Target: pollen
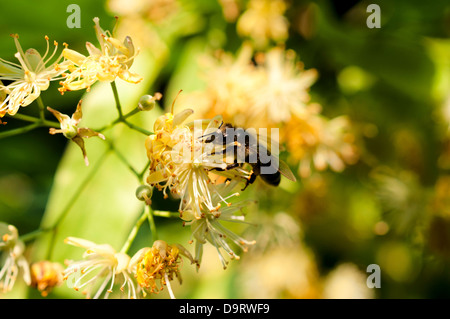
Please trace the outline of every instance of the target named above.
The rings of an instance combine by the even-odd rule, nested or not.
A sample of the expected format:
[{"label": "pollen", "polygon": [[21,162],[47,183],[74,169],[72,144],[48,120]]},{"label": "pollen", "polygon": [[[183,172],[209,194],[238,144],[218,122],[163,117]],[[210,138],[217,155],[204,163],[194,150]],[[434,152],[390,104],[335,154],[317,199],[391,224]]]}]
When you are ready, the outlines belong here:
[{"label": "pollen", "polygon": [[135,276],[139,285],[143,288],[144,297],[148,293],[158,293],[163,290],[165,285],[168,285],[167,279],[171,280],[175,276],[179,278],[179,265],[181,261],[178,248],[173,245],[169,245],[163,241],[156,241],[151,248],[147,250],[138,263],[136,269],[136,274]]}]

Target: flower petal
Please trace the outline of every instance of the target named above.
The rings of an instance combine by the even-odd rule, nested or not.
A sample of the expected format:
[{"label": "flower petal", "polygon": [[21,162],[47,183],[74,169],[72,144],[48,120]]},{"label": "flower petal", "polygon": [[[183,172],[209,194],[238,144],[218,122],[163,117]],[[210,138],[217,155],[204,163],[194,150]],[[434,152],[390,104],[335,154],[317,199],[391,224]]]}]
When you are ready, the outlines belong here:
[{"label": "flower petal", "polygon": [[75,64],[77,65],[81,65],[86,58],[86,56],[76,51],[66,48],[63,51],[63,55],[65,59],[69,60]]},{"label": "flower petal", "polygon": [[72,137],[72,141],[76,143],[80,148],[82,152],[86,166],[89,166],[89,162],[87,156],[87,152],[86,152],[84,140],[79,136],[78,135],[73,138]]},{"label": "flower petal", "polygon": [[64,241],[64,243],[78,247],[81,247],[87,249],[92,247],[96,245],[94,242],[84,239],[75,237],[67,237]]},{"label": "flower petal", "polygon": [[105,140],[105,136],[103,134],[96,132],[93,130],[89,128],[79,128],[78,131],[78,136],[82,137],[83,138],[87,138],[97,136],[104,140]]}]

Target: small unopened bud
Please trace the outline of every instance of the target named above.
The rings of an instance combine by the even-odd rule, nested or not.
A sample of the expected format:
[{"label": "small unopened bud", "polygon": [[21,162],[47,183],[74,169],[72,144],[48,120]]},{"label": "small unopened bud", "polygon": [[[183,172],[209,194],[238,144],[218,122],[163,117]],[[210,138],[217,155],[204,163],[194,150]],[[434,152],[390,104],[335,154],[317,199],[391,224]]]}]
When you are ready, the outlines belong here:
[{"label": "small unopened bud", "polygon": [[71,125],[70,123],[67,125],[62,124],[61,127],[63,135],[68,139],[73,139],[78,133],[78,131],[75,125]]},{"label": "small unopened bud", "polygon": [[160,100],[162,98],[162,94],[160,93],[155,93],[155,95],[154,96],[150,95],[145,95],[141,97],[138,104],[138,108],[142,111],[149,111],[153,109],[156,103],[155,102],[156,100]]},{"label": "small unopened bud", "polygon": [[153,193],[153,189],[151,186],[147,185],[140,185],[136,190],[136,196],[138,200],[143,201],[145,201],[149,206],[151,203],[151,198]]}]

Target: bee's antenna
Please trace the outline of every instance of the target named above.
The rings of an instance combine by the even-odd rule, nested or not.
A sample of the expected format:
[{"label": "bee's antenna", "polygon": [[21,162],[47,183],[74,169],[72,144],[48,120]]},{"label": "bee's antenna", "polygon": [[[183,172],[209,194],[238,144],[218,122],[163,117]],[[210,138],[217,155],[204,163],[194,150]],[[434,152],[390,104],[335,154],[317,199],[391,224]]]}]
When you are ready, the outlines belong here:
[{"label": "bee's antenna", "polygon": [[171,109],[171,113],[173,114],[175,102],[179,95],[182,91],[183,90],[179,90],[179,91],[176,96],[172,104]]},{"label": "bee's antenna", "polygon": [[[206,137],[217,134],[217,130],[210,133],[206,134],[205,134],[199,137],[202,138]],[[223,120],[218,128],[219,131],[221,127],[222,127],[224,123]]]},{"label": "bee's antenna", "polygon": [[217,132],[213,132],[211,133],[205,134],[199,137],[200,138],[204,138],[209,136],[217,134],[215,133]]}]

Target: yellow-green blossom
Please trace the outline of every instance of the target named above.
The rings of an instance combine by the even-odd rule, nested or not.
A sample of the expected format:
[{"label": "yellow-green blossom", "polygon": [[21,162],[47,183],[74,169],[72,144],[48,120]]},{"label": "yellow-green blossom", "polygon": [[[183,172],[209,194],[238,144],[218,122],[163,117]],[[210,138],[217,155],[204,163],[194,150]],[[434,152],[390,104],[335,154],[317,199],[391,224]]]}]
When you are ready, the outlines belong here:
[{"label": "yellow-green blossom", "polygon": [[[214,169],[224,170],[232,161],[227,164],[222,153],[223,146],[212,143],[205,143],[205,135],[216,131],[222,122],[219,117],[209,120],[200,121],[190,125],[182,125],[188,115],[192,114],[192,110],[185,110],[174,116],[170,112],[162,116],[155,122],[154,130],[155,134],[148,137],[146,141],[147,154],[150,161],[150,173],[146,181],[158,189],[163,191],[167,198],[167,189],[175,196],[181,199],[179,209],[180,213],[190,210],[194,212],[196,218],[201,218],[204,211],[216,211],[218,203],[212,204],[212,194],[217,194],[226,204],[226,198],[222,197],[214,183],[211,174]],[[240,180],[249,178],[250,173],[239,167],[226,172],[229,178]],[[212,148],[217,148],[221,150],[215,152]]]},{"label": "yellow-green blossom", "polygon": [[[223,266],[225,269],[228,262],[222,254],[221,250],[224,250],[230,259],[239,259],[239,256],[233,247],[234,244],[244,252],[248,251],[248,247],[256,243],[255,241],[250,241],[245,239],[228,229],[222,224],[223,222],[240,223],[245,223],[245,219],[242,210],[250,202],[232,203],[225,205],[220,205],[223,200],[217,193],[212,196],[212,201],[216,206],[215,211],[202,210],[202,218],[197,218],[193,212],[189,210],[182,214],[182,219],[186,220],[185,225],[191,225],[192,235],[196,242],[195,255],[195,261],[200,267],[203,251],[203,245],[208,242],[213,245],[216,249]],[[226,193],[234,187],[232,183],[228,185],[222,184],[222,191]],[[238,195],[236,192],[229,197]]]},{"label": "yellow-green blossom", "polygon": [[[137,287],[130,272],[129,267],[130,258],[126,253],[116,252],[109,244],[97,244],[84,239],[72,237],[65,238],[65,243],[86,249],[83,255],[84,260],[76,261],[71,261],[64,272],[64,280],[70,280],[70,284],[77,291],[82,288],[87,297],[90,298],[92,290],[97,289],[93,298],[98,299],[103,293],[106,299],[113,290],[116,280],[123,280],[120,290],[123,292],[126,288],[128,291],[128,298],[137,298]],[[101,282],[100,286],[96,285]]]},{"label": "yellow-green blossom", "polygon": [[[147,247],[143,248],[137,252],[130,262],[130,267],[132,267],[138,283],[143,289],[143,293],[144,297],[148,293],[158,293],[163,289],[165,285],[168,287],[170,296],[174,299],[174,296],[170,286],[170,281],[177,277],[180,283],[182,282],[180,272],[181,255],[183,255],[190,259],[193,264],[194,260],[187,250],[182,245],[170,245],[162,240],[156,240],[151,248]],[[160,286],[156,285],[158,280],[160,282]]]},{"label": "yellow-green blossom", "polygon": [[315,69],[304,70],[303,65],[300,61],[296,61],[297,58],[294,51],[290,50],[286,51],[281,48],[274,48],[267,52],[257,67],[264,69],[263,81],[254,89],[253,99],[254,103],[250,107],[250,111],[256,119],[261,118],[264,123],[271,123],[274,125],[281,123],[286,123],[294,115],[304,115],[306,111],[307,105],[310,101],[310,97],[309,90],[311,86],[317,79],[318,73]]},{"label": "yellow-green blossom", "polygon": [[310,113],[309,115],[302,117],[293,116],[286,126],[284,133],[281,137],[281,140],[286,143],[287,149],[291,155],[291,162],[300,162],[298,172],[301,177],[305,178],[310,176],[313,168],[319,171],[322,171],[329,167],[336,172],[340,172],[344,170],[346,165],[350,165],[356,163],[359,158],[359,152],[355,142],[355,136],[353,132],[350,120],[345,116],[341,116],[331,119],[329,119],[319,114]]},{"label": "yellow-green blossom", "polygon": [[[62,58],[62,54],[55,58],[58,46],[56,40],[54,43],[55,48],[50,55],[50,50],[49,39],[46,35],[47,47],[45,54],[42,57],[37,50],[31,48],[24,52],[18,40],[18,35],[12,35],[18,52],[14,55],[19,62],[19,64],[0,59],[0,96],[6,94],[8,95],[0,102],[0,117],[2,117],[7,113],[10,115],[15,115],[21,106],[23,107],[28,105],[38,98],[41,92],[47,90],[51,81],[61,79],[60,75],[67,70],[68,62],[58,63]],[[1,81],[12,81],[9,85],[4,85]],[[54,59],[52,63],[49,62]]]},{"label": "yellow-green blossom", "polygon": [[76,51],[69,49],[63,50],[63,55],[66,60],[70,62],[69,68],[70,74],[65,74],[65,80],[61,83],[62,87],[58,89],[61,92],[84,89],[89,89],[97,81],[113,82],[117,77],[130,83],[139,83],[142,79],[140,75],[130,72],[129,70],[137,53],[130,37],[128,36],[121,42],[112,36],[110,32],[101,29],[98,18],[94,18],[96,35],[100,45],[100,49],[96,47],[90,42],[85,43],[89,55],[86,56]]},{"label": "yellow-green blossom", "polygon": [[79,128],[77,127],[82,118],[82,112],[81,108],[82,100],[80,100],[77,106],[75,113],[70,117],[67,115],[48,107],[46,108],[51,111],[61,124],[61,129],[50,128],[49,133],[53,135],[58,133],[62,133],[66,138],[71,140],[77,144],[81,148],[86,165],[90,165],[89,164],[83,138],[87,138],[97,136],[104,140],[105,136],[89,128]]},{"label": "yellow-green blossom", "polygon": [[288,31],[289,23],[287,19],[284,15],[288,4],[283,0],[249,0],[248,8],[240,17],[237,24],[237,30],[240,35],[250,37],[254,42],[257,47],[264,47],[272,40],[278,42],[284,42],[288,37]]}]

